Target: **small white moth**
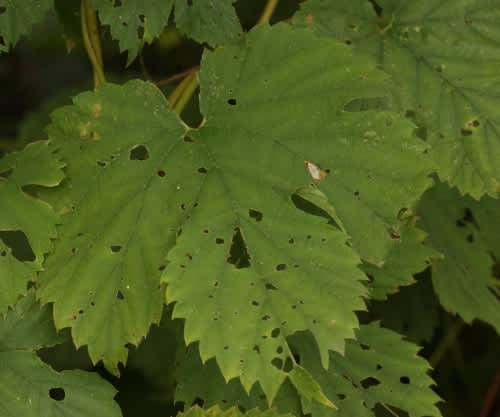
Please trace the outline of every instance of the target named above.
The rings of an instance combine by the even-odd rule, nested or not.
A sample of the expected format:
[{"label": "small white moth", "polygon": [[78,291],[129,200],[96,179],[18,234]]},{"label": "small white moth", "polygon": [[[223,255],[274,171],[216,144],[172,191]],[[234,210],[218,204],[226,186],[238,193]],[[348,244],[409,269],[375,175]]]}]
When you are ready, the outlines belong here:
[{"label": "small white moth", "polygon": [[318,182],[324,179],[328,173],[315,164],[311,162],[306,160],[304,162],[307,169],[314,181],[318,181]]}]

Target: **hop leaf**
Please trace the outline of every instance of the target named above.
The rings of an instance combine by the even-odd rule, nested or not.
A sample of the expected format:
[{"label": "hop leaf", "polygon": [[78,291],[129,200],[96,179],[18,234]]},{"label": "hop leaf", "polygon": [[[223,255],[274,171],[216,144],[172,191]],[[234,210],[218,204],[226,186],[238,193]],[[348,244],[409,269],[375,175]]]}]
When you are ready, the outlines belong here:
[{"label": "hop leaf", "polygon": [[40,22],[53,7],[53,0],[0,0],[0,52],[7,51],[18,42],[21,37],[29,34],[33,25]]},{"label": "hop leaf", "polygon": [[422,228],[432,232],[429,239],[432,245],[444,255],[444,259],[434,264],[432,268],[432,278],[435,290],[443,307],[449,311],[460,314],[467,323],[479,318],[489,323],[500,333],[500,323],[498,295],[498,275],[495,277],[495,266],[500,256],[500,241],[497,234],[500,229],[500,201],[485,196],[478,202],[469,197],[462,197],[455,191],[443,184],[439,184],[424,195],[419,209],[422,219]]},{"label": "hop leaf", "polygon": [[231,408],[227,410],[222,410],[216,406],[210,408],[206,410],[202,409],[197,406],[195,406],[182,413],[179,414],[179,417],[294,417],[290,414],[280,414],[274,410],[259,411],[258,409],[253,409],[245,413],[240,412],[237,408]]},{"label": "hop leaf", "polygon": [[330,370],[325,370],[317,360],[317,348],[312,339],[306,335],[294,338],[292,343],[300,356],[302,364],[309,369],[328,395],[336,399],[337,411],[306,400],[302,400],[304,412],[317,416],[360,416],[373,417],[375,405],[380,404],[386,407],[394,407],[406,411],[410,417],[435,416],[441,415],[435,405],[440,399],[432,390],[433,380],[427,374],[430,368],[424,359],[417,355],[418,349],[416,345],[402,340],[400,334],[381,328],[377,323],[362,326],[356,333],[357,341],[348,341],[344,357],[335,352],[330,355]]},{"label": "hop leaf", "polygon": [[500,3],[487,0],[470,0],[446,3],[441,0],[424,0],[416,2],[391,0],[382,2],[383,13],[379,18],[368,0],[343,1],[311,0],[303,3],[301,10],[294,20],[296,24],[311,26],[320,32],[352,45],[355,52],[364,56],[371,56],[392,78],[389,106],[406,115],[421,126],[420,133],[432,146],[430,153],[436,162],[440,178],[459,189],[461,193],[468,193],[477,198],[485,194],[496,195],[499,190],[500,176],[499,94],[496,61],[491,59],[500,53],[500,34],[495,30],[500,14]]},{"label": "hop leaf", "polygon": [[28,417],[59,417],[63,415],[69,415],[77,417],[86,417],[90,415],[98,417],[115,417],[122,416],[119,407],[112,399],[115,393],[115,389],[96,374],[79,371],[56,372],[37,357],[34,350],[60,343],[62,339],[56,334],[51,318],[51,312],[49,307],[40,308],[32,292],[28,296],[20,300],[13,310],[9,311],[0,322],[0,397],[3,415],[16,415]]},{"label": "hop leaf", "polygon": [[135,59],[143,43],[150,43],[159,36],[168,22],[172,9],[175,3],[175,21],[181,32],[201,43],[207,43],[213,46],[228,43],[233,43],[238,40],[242,30],[238,17],[232,4],[234,0],[143,0],[129,0],[125,2],[117,2],[113,0],[94,0],[93,3],[103,24],[110,26],[111,36],[119,41],[121,51],[128,51],[128,65]]},{"label": "hop leaf", "polygon": [[56,224],[58,217],[46,202],[28,195],[22,188],[31,185],[36,185],[46,187],[53,187],[59,184],[63,177],[62,166],[53,156],[46,142],[36,142],[27,146],[23,151],[9,154],[0,160],[0,312],[4,313],[8,306],[12,306],[19,296],[26,293],[27,283],[35,278],[35,271],[40,270],[44,255],[51,249],[51,239],[56,238]]}]

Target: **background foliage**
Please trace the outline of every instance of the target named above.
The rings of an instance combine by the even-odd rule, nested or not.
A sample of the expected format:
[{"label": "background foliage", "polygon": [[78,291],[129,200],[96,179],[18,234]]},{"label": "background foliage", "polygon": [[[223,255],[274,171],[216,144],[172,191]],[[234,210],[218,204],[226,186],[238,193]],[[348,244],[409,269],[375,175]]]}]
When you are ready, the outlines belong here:
[{"label": "background foliage", "polygon": [[0,0],[0,127],[0,415],[149,416],[223,417],[288,415],[321,417],[366,416],[499,416],[500,286],[500,156],[498,78],[500,0],[374,0],[256,0],[56,0],[52,1]]}]

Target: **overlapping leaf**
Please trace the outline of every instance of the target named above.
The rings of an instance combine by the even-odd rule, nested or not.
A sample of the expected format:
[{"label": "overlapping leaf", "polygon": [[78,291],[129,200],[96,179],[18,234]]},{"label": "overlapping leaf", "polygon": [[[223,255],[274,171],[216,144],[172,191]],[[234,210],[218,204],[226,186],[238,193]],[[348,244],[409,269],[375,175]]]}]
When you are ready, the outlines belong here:
[{"label": "overlapping leaf", "polygon": [[397,292],[401,287],[410,285],[415,282],[413,275],[422,271],[429,266],[432,259],[438,259],[442,257],[436,250],[425,244],[427,234],[413,225],[414,219],[407,219],[402,227],[400,235],[394,236],[395,243],[389,253],[383,267],[378,267],[371,264],[365,263],[362,268],[371,280],[369,285],[371,298],[378,300],[383,300],[387,298],[387,295]]},{"label": "overlapping leaf", "polygon": [[206,410],[195,406],[182,413],[179,414],[179,417],[294,417],[290,414],[280,414],[275,410],[271,409],[262,411],[256,408],[249,411],[245,413],[243,413],[234,407],[226,410],[221,410],[218,406],[214,406]]},{"label": "overlapping leaf", "polygon": [[[41,274],[39,295],[44,302],[55,302],[54,311],[57,328],[72,327],[72,335],[77,346],[87,344],[92,361],[102,360],[109,369],[116,372],[118,362],[127,360],[127,343],[138,343],[148,330],[150,323],[159,321],[162,308],[162,295],[159,278],[164,256],[174,241],[177,224],[184,214],[172,197],[176,193],[182,194],[181,187],[190,186],[188,181],[180,181],[182,177],[181,166],[192,165],[188,143],[182,141],[184,129],[176,115],[168,111],[165,97],[149,83],[131,82],[123,87],[106,85],[95,93],[86,93],[76,97],[74,105],[60,109],[54,113],[54,122],[49,128],[49,135],[61,158],[68,162],[66,184],[49,197],[62,216],[62,224],[54,252],[45,263],[45,271]],[[193,181],[201,176],[193,168],[193,174],[183,173]],[[165,166],[168,159],[173,159],[177,165]],[[177,170],[177,182],[172,175]]]},{"label": "overlapping leaf", "polygon": [[500,257],[500,242],[498,232],[500,228],[500,201],[485,196],[478,202],[469,197],[461,198],[457,192],[443,184],[439,184],[424,195],[419,209],[422,219],[422,227],[431,232],[430,243],[444,255],[444,259],[434,264],[432,268],[432,277],[435,290],[444,308],[454,313],[460,314],[467,323],[479,318],[489,323],[500,333],[498,276],[495,277],[495,264]]},{"label": "overlapping leaf", "polygon": [[0,0],[0,52],[7,51],[18,42],[21,37],[30,34],[33,25],[40,22],[53,7],[53,0]]},{"label": "overlapping leaf", "polygon": [[207,43],[212,46],[236,42],[243,31],[233,5],[236,0],[175,0],[175,22],[180,31],[195,40],[201,43]]},{"label": "overlapping leaf", "polygon": [[234,0],[129,0],[125,2],[114,0],[94,0],[93,2],[103,23],[110,26],[111,36],[119,41],[121,51],[128,51],[128,64],[134,60],[144,42],[150,42],[159,36],[161,32],[167,24],[175,3],[175,21],[181,32],[201,43],[207,43],[213,46],[220,44],[232,43],[238,39],[242,29],[233,6]]},{"label": "overlapping leaf", "polygon": [[[58,218],[50,206],[46,203],[29,195],[22,188],[29,185],[39,185],[45,187],[53,187],[59,184],[63,177],[61,165],[53,156],[46,142],[36,142],[29,145],[21,152],[9,154],[0,160],[0,313],[4,313],[8,306],[12,306],[20,295],[27,292],[27,282],[34,279],[35,271],[40,269],[44,255],[50,250],[51,242],[56,236],[56,223]],[[25,250],[19,248],[18,242],[25,245]]]},{"label": "overlapping leaf", "polygon": [[24,298],[0,321],[0,395],[2,414],[31,417],[45,416],[50,417],[61,417],[69,415],[77,417],[86,417],[90,415],[98,417],[112,417],[121,415],[119,407],[113,400],[115,392],[111,385],[101,379],[98,375],[81,371],[67,371],[59,373],[53,370],[36,356],[34,350],[59,343],[61,339],[56,333],[51,318],[51,312],[48,306],[41,308],[35,300],[34,293]]},{"label": "overlapping leaf", "polygon": [[356,333],[357,341],[348,341],[344,356],[331,352],[329,370],[325,370],[317,359],[317,347],[312,339],[306,335],[294,338],[293,345],[300,357],[301,363],[309,369],[331,397],[336,399],[338,410],[334,410],[303,400],[304,412],[318,417],[337,416],[341,417],[360,416],[375,416],[373,409],[377,404],[406,411],[410,417],[429,416],[441,416],[435,404],[439,401],[439,397],[432,390],[433,380],[427,374],[430,368],[424,359],[417,355],[418,349],[416,345],[402,340],[400,334],[381,328],[377,323],[362,326]]},{"label": "overlapping leaf", "polygon": [[128,63],[131,63],[135,58],[144,42],[151,42],[154,38],[158,36],[167,24],[173,6],[174,0],[129,0],[125,1],[109,0],[93,0],[93,5],[98,12],[99,17],[102,23],[110,26],[111,34],[113,38],[119,41],[121,51],[128,51]]},{"label": "overlapping leaf", "polygon": [[383,15],[379,18],[368,0],[343,1],[311,0],[304,3],[294,22],[315,27],[321,32],[351,44],[358,53],[372,56],[392,77],[390,106],[413,118],[422,126],[421,133],[432,145],[431,153],[437,164],[440,177],[458,188],[463,193],[468,193],[477,198],[485,194],[495,195],[499,191],[500,177],[500,107],[497,69],[500,62],[500,33],[497,29],[500,12],[500,2],[496,0],[467,0],[458,2],[437,0],[383,2]]},{"label": "overlapping leaf", "polygon": [[[208,360],[205,364],[201,362],[197,345],[193,344],[187,348],[184,354],[179,355],[176,376],[177,383],[175,393],[175,400],[183,403],[187,406],[194,404],[197,399],[202,399],[205,407],[210,407],[217,404],[224,408],[236,406],[246,410],[257,407],[263,409],[268,407],[265,395],[259,386],[255,385],[247,394],[239,380],[234,379],[226,383],[214,359]],[[301,415],[301,409],[300,398],[291,383],[288,382],[282,385],[273,403],[273,407],[282,412],[290,412],[295,415]],[[208,385],[206,381],[212,381]]]}]

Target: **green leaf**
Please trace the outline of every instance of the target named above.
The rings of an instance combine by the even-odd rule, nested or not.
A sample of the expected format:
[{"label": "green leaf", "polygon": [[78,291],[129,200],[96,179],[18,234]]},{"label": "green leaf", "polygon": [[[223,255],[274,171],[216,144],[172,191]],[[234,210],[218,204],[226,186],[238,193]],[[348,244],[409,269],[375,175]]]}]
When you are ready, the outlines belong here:
[{"label": "green leaf", "polygon": [[0,0],[0,52],[7,51],[16,44],[21,37],[29,34],[33,25],[42,21],[42,20],[53,7],[53,0]]},{"label": "green leaf", "polygon": [[443,307],[453,313],[457,313],[468,323],[475,319],[480,319],[489,323],[500,333],[500,326],[498,277],[494,278],[494,269],[495,259],[500,259],[500,241],[498,235],[500,228],[500,201],[485,196],[478,202],[469,197],[460,197],[459,193],[443,184],[438,184],[424,195],[419,210],[423,228],[431,233],[429,238],[431,245],[444,254],[444,259],[432,266],[432,277],[435,290]]},{"label": "green leaf", "polygon": [[[186,135],[177,117],[168,111],[165,99],[153,85],[136,81],[121,87],[107,84],[95,92],[78,95],[74,105],[56,112],[48,134],[62,159],[68,163],[66,185],[50,194],[51,201],[63,216],[59,239],[41,274],[40,298],[45,302],[53,302],[57,328],[70,327],[77,347],[86,343],[93,361],[103,360],[106,367],[115,373],[118,361],[126,361],[126,343],[136,343],[146,334],[149,323],[159,321],[161,306],[158,273],[166,264],[163,280],[167,285],[167,302],[176,302],[173,316],[186,319],[185,336],[187,344],[198,340],[203,361],[215,356],[226,381],[239,376],[247,392],[257,380],[271,402],[288,374],[283,369],[290,358],[285,337],[297,331],[311,329],[319,344],[324,365],[328,363],[328,350],[343,351],[345,338],[353,337],[357,322],[354,311],[363,309],[364,288],[357,254],[346,244],[347,236],[321,219],[307,214],[296,208],[291,195],[312,181],[303,161],[307,159],[332,170],[319,186],[332,204],[353,239],[366,249],[366,258],[380,258],[391,243],[388,228],[397,227],[400,208],[410,206],[428,184],[429,165],[421,141],[412,136],[412,124],[386,112],[343,112],[344,105],[359,97],[380,95],[385,77],[364,60],[351,58],[348,47],[318,37],[309,31],[295,31],[286,25],[262,26],[252,31],[244,45],[224,47],[205,56],[201,74],[203,127]],[[407,183],[391,192],[378,192],[395,180]],[[368,224],[368,230],[357,235],[358,224]],[[316,63],[312,66],[302,66],[304,59]],[[311,112],[312,118],[299,118],[305,112]]]},{"label": "green leaf", "polygon": [[30,292],[27,296],[21,299],[0,321],[0,401],[2,405],[2,415],[30,417],[61,417],[69,415],[76,417],[96,416],[109,417],[122,416],[119,407],[113,400],[115,389],[96,374],[79,371],[66,371],[58,373],[40,360],[33,351],[42,347],[52,346],[64,340],[56,333],[51,317],[51,310],[48,306],[41,307],[35,300],[34,292]]},{"label": "green leaf", "polygon": [[[47,196],[62,215],[59,239],[55,243],[54,252],[47,260],[40,278],[39,296],[44,303],[54,302],[54,317],[57,328],[71,327],[73,338],[77,347],[88,344],[89,355],[94,362],[102,360],[109,370],[116,373],[118,361],[125,362],[127,357],[126,343],[137,344],[146,334],[151,323],[159,321],[162,309],[162,291],[160,287],[160,276],[165,254],[174,242],[178,223],[184,213],[171,197],[179,191],[182,165],[190,165],[189,144],[182,141],[184,129],[176,115],[169,112],[165,98],[152,84],[132,80],[123,87],[107,84],[93,93],[84,93],[74,98],[74,105],[60,109],[53,114],[53,123],[48,130],[61,159],[70,162],[66,170],[67,180],[61,188]],[[177,162],[167,166],[169,158]]]},{"label": "green leaf", "polygon": [[261,411],[258,409],[252,409],[245,413],[243,413],[235,407],[226,410],[222,410],[217,406],[215,406],[205,410],[196,406],[194,406],[186,411],[177,415],[180,417],[294,417],[290,414],[280,414],[275,410],[271,409],[263,411]]},{"label": "green leaf", "polygon": [[400,334],[381,328],[377,323],[362,326],[356,333],[357,341],[348,341],[344,356],[331,352],[329,370],[325,370],[317,359],[317,347],[312,338],[305,334],[294,338],[293,344],[301,360],[301,364],[309,369],[314,377],[322,386],[326,394],[336,398],[337,411],[316,403],[303,400],[304,412],[318,417],[337,416],[374,416],[373,410],[377,404],[406,411],[410,417],[433,416],[441,415],[435,405],[440,399],[432,390],[433,380],[427,374],[430,368],[426,361],[417,355],[419,349],[416,345],[402,340]]},{"label": "green leaf", "polygon": [[404,1],[387,1],[382,4],[389,7],[379,19],[368,0],[344,0],[333,2],[325,0],[311,0],[304,3],[294,21],[297,25],[312,26],[322,33],[352,44],[356,53],[371,57],[392,77],[390,106],[413,119],[422,126],[420,132],[432,146],[431,154],[436,162],[440,178],[457,187],[461,193],[468,193],[477,198],[485,194],[496,195],[500,185],[500,107],[496,57],[500,52],[500,33],[496,29],[500,13],[500,3],[489,0],[471,0],[444,2],[440,0]]},{"label": "green leaf", "polygon": [[0,351],[0,398],[4,415],[12,415],[30,417],[37,417],[41,416],[54,417],[70,415],[75,417],[100,416],[104,417],[121,416],[120,408],[112,399],[115,393],[115,389],[96,374],[79,371],[66,371],[59,373],[52,370],[49,366],[45,364],[32,352],[19,350]]},{"label": "green leaf", "polygon": [[200,43],[207,43],[212,46],[230,43],[234,43],[239,40],[243,31],[233,5],[235,0],[129,0],[125,2],[118,2],[114,0],[94,0],[93,3],[97,10],[102,23],[110,26],[112,38],[119,40],[120,51],[128,51],[128,65],[132,62],[145,42],[150,43],[159,36],[167,23],[175,2],[175,18],[177,26],[181,32]]},{"label": "green leaf", "polygon": [[372,299],[385,300],[389,294],[397,292],[401,286],[412,285],[415,281],[412,275],[421,272],[431,264],[431,260],[442,258],[442,255],[434,249],[425,244],[427,234],[413,225],[414,219],[407,219],[403,224],[399,235],[394,235],[394,243],[382,267],[378,267],[367,263],[363,264],[362,270],[372,279],[369,286]]},{"label": "green leaf", "polygon": [[18,302],[0,321],[0,351],[4,352],[18,350],[36,350],[45,347],[53,346],[64,341],[63,337],[57,334],[52,321],[52,309],[48,306],[41,307],[35,298],[34,292],[30,291],[27,296],[21,298]]},{"label": "green leaf", "polygon": [[[318,186],[331,202],[356,245],[361,245],[367,258],[381,259],[391,242],[387,228],[398,225],[397,214],[402,207],[408,207],[428,185],[429,164],[424,154],[425,145],[412,136],[412,126],[404,120],[385,112],[342,112],[344,106],[356,98],[381,94],[385,77],[363,59],[352,59],[348,48],[336,42],[319,38],[309,31],[295,31],[286,25],[264,26],[255,28],[241,46],[226,46],[204,56],[201,73],[201,107],[206,120],[200,129],[189,133],[194,149],[200,149],[200,166],[206,177],[194,197],[183,201],[190,216],[168,257],[169,263],[164,273],[168,302],[176,302],[173,316],[186,319],[185,338],[187,343],[199,341],[202,362],[215,356],[226,381],[239,376],[247,392],[257,380],[271,402],[287,374],[281,369],[289,358],[286,337],[299,330],[311,329],[317,339],[325,367],[329,350],[343,351],[344,338],[352,337],[357,323],[352,311],[362,308],[356,255],[345,243],[346,236],[323,219],[305,215],[294,206],[291,195],[312,181],[303,161],[311,161],[331,171]],[[404,185],[395,189],[388,186],[392,180]],[[235,248],[239,248],[239,262],[233,261]]]},{"label": "green leaf", "polygon": [[289,373],[289,377],[293,385],[294,385],[298,392],[305,401],[314,401],[333,409],[337,409],[337,406],[328,399],[328,398],[323,392],[320,386],[307,370],[296,364]]},{"label": "green leaf", "polygon": [[0,160],[0,313],[4,313],[7,307],[14,305],[19,296],[26,293],[28,282],[35,279],[35,271],[40,270],[44,256],[51,248],[51,240],[56,237],[56,223],[59,219],[51,207],[46,203],[26,193],[22,187],[34,185],[46,187],[54,187],[62,180],[63,174],[61,169],[62,165],[53,156],[46,142],[36,142],[27,146],[23,151],[9,154]]},{"label": "green leaf", "polygon": [[[256,407],[263,409],[269,407],[265,395],[259,385],[255,384],[249,393],[245,391],[239,379],[233,379],[226,383],[223,376],[214,359],[208,360],[205,364],[201,363],[197,344],[193,344],[186,348],[184,354],[179,352],[177,357],[178,367],[176,371],[176,380],[175,401],[183,402],[187,405],[194,404],[196,400],[201,398],[205,407],[210,407],[217,404],[224,408],[235,406],[242,407],[247,410]],[[296,415],[301,415],[301,408],[300,399],[296,390],[288,380],[281,387],[273,403],[273,407],[282,412],[291,412]],[[205,383],[210,380],[210,384]]]},{"label": "green leaf", "polygon": [[162,31],[167,24],[175,0],[129,0],[125,1],[107,0],[93,0],[93,5],[98,12],[99,17],[102,23],[110,26],[111,34],[113,38],[119,40],[120,52],[128,51],[128,56],[127,65],[131,63],[137,56],[144,42],[150,43],[155,37],[159,36]]},{"label": "green leaf", "polygon": [[175,0],[175,18],[176,24],[180,31],[200,43],[207,43],[212,46],[231,43],[238,41],[243,31],[233,5],[236,0]]}]

